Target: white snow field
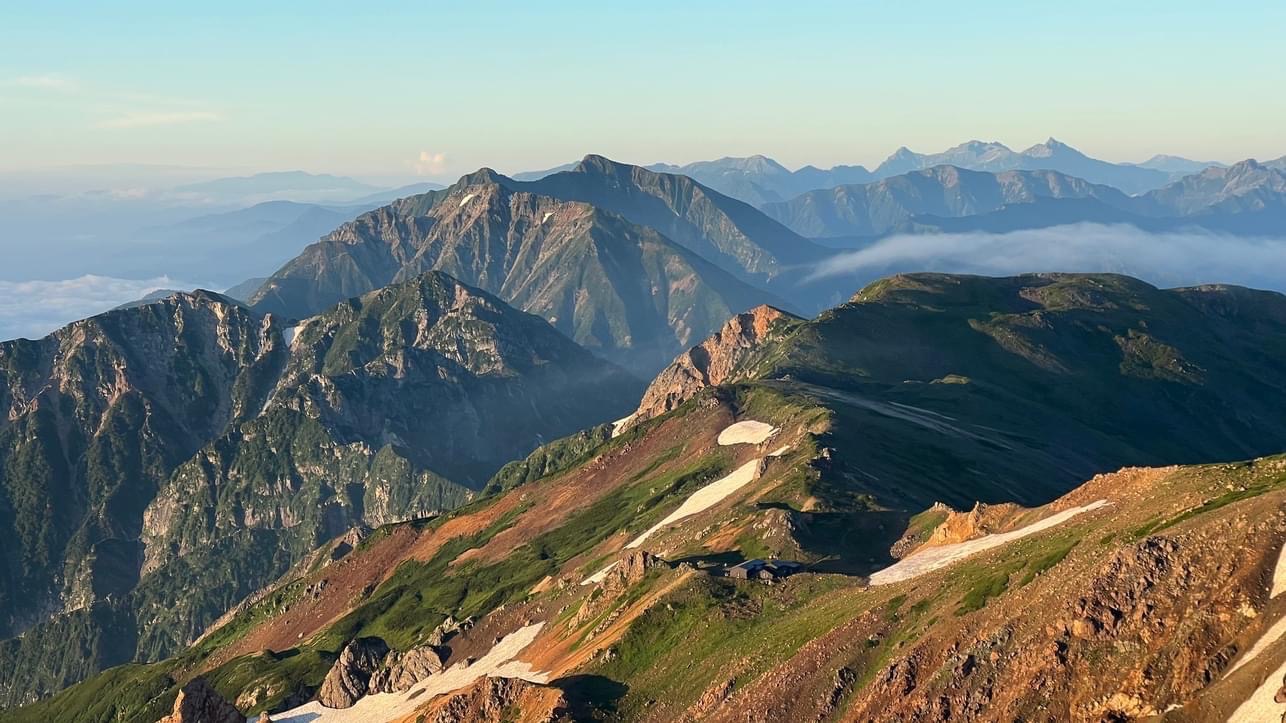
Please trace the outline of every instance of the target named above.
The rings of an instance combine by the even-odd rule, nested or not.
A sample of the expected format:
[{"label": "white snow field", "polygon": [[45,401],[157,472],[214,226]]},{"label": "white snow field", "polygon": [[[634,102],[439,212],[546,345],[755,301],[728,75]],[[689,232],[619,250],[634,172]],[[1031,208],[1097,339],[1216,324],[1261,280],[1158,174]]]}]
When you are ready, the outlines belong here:
[{"label": "white snow field", "polygon": [[753,420],[745,420],[731,425],[723,430],[719,435],[717,439],[718,444],[722,446],[728,446],[740,444],[759,444],[765,441],[778,431],[775,427],[765,423]]},{"label": "white snow field", "polygon": [[972,555],[1059,525],[1082,513],[1097,509],[1108,504],[1107,500],[1099,500],[1086,505],[1070,508],[1017,530],[989,535],[972,540],[933,547],[918,551],[894,564],[871,575],[869,584],[873,586],[891,584],[910,579],[947,566]]},{"label": "white snow field", "polygon": [[513,660],[519,653],[533,642],[543,626],[541,622],[520,629],[506,636],[492,647],[487,654],[470,665],[458,664],[440,673],[429,676],[408,690],[400,693],[378,694],[362,697],[354,706],[344,709],[330,709],[314,701],[273,716],[274,723],[381,723],[406,716],[437,695],[459,689],[484,676],[497,676],[523,679],[537,683],[548,682],[548,675],[533,671],[528,663]]},{"label": "white snow field", "polygon": [[710,508],[753,480],[762,459],[756,458],[744,464],[726,476],[701,488],[688,497],[676,510],[626,545],[627,549],[637,547],[658,530],[683,518],[691,516]]}]

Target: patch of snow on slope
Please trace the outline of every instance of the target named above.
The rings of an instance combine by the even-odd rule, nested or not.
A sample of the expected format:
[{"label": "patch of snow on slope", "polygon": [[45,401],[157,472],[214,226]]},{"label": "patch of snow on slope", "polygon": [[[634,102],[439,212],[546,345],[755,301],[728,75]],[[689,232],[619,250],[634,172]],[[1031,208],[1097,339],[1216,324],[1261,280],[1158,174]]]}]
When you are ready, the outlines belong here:
[{"label": "patch of snow on slope", "polygon": [[[1250,649],[1224,674],[1225,678],[1247,663],[1251,661],[1280,639],[1286,635],[1286,618],[1285,616],[1265,631]],[[1270,599],[1274,599],[1286,590],[1286,546],[1283,547],[1276,562],[1270,595]]]},{"label": "patch of snow on slope", "polygon": [[1265,631],[1250,649],[1225,673],[1225,677],[1230,675],[1244,665],[1252,661],[1286,634],[1286,617],[1283,617]]},{"label": "patch of snow on slope", "polygon": [[757,458],[746,463],[726,476],[701,488],[686,499],[681,506],[661,521],[627,544],[627,548],[636,548],[650,536],[665,526],[708,509],[721,501],[742,487],[754,480],[762,460]]},{"label": "patch of snow on slope", "polygon": [[891,566],[876,572],[870,576],[869,584],[873,586],[890,584],[913,578],[950,565],[966,557],[1059,525],[1082,513],[1097,509],[1108,504],[1107,500],[1099,500],[1089,504],[1067,509],[1022,528],[1008,532],[988,535],[972,540],[932,547],[914,553]]},{"label": "patch of snow on slope", "polygon": [[584,579],[580,584],[583,585],[597,584],[605,580],[607,574],[619,564],[619,561],[614,561],[598,572]]},{"label": "patch of snow on slope", "polygon": [[1274,599],[1282,593],[1286,591],[1286,545],[1284,545],[1280,553],[1274,570],[1273,581],[1270,594],[1270,599]]},{"label": "patch of snow on slope", "polygon": [[469,201],[476,196],[476,193],[469,193],[463,197],[459,204],[461,208]]},{"label": "patch of snow on slope", "polygon": [[765,441],[778,431],[775,427],[765,423],[753,420],[748,420],[732,424],[720,433],[717,440],[719,445],[726,446],[741,444],[759,444]]},{"label": "patch of snow on slope", "polygon": [[611,436],[614,438],[623,433],[624,429],[635,417],[637,413],[633,413],[625,417],[614,421]]},{"label": "patch of snow on slope", "polygon": [[1228,723],[1261,723],[1280,720],[1286,711],[1286,704],[1276,702],[1275,697],[1282,684],[1283,677],[1286,677],[1286,663],[1284,663],[1267,677],[1253,693],[1232,714],[1228,719]]},{"label": "patch of snow on slope", "polygon": [[513,659],[533,642],[543,626],[543,622],[524,627],[506,636],[492,647],[488,653],[471,665],[458,664],[440,673],[431,675],[405,692],[369,695],[359,699],[355,705],[346,709],[330,709],[315,701],[272,716],[274,723],[381,723],[409,716],[418,707],[437,695],[460,689],[485,676],[520,678],[535,683],[547,683],[549,675],[534,671],[528,663]]}]

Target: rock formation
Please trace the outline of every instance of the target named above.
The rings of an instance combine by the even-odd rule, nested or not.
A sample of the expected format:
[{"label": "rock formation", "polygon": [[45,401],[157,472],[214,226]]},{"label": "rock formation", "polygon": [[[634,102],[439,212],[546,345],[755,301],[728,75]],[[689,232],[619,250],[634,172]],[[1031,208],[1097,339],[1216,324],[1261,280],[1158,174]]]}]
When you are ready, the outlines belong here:
[{"label": "rock formation", "polygon": [[318,701],[323,705],[330,708],[348,708],[369,692],[371,679],[388,653],[388,646],[380,638],[360,638],[352,641],[346,645],[324,680],[318,694]]},{"label": "rock formation", "polygon": [[721,329],[701,343],[680,355],[656,377],[646,391],[630,423],[634,423],[660,415],[675,408],[706,387],[722,384],[731,380],[741,363],[783,322],[796,321],[798,317],[770,306],[762,305],[730,318]]},{"label": "rock formation", "polygon": [[158,723],[245,723],[246,719],[239,711],[202,678],[196,678],[183,687],[178,694],[171,714],[159,720]]}]

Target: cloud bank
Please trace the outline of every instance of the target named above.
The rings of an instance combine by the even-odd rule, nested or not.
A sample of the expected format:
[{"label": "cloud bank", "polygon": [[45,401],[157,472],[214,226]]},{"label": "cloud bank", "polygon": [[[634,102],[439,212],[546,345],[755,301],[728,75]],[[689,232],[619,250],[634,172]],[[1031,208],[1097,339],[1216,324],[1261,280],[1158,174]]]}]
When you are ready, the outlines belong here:
[{"label": "cloud bank", "polygon": [[1227,283],[1286,292],[1286,229],[1283,238],[1249,238],[1197,231],[1150,233],[1129,225],[1077,224],[996,234],[976,232],[955,234],[903,235],[883,239],[863,249],[839,255],[818,267],[810,278],[854,276],[867,280],[892,273],[930,271],[1001,276],[1032,272],[1113,272],[1133,276],[1163,288],[1210,283]]},{"label": "cloud bank", "polygon": [[78,278],[58,281],[0,281],[0,341],[21,337],[34,339],[42,337],[68,323],[109,310],[121,304],[136,300],[157,289],[189,289],[194,287],[164,276],[151,279],[135,280],[92,275],[86,275]]}]

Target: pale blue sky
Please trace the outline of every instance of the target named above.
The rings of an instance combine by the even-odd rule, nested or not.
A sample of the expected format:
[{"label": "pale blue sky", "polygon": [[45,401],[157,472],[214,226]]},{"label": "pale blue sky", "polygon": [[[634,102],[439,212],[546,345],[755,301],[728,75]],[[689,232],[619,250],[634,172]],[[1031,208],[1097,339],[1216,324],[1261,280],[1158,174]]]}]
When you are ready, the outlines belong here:
[{"label": "pale blue sky", "polygon": [[1283,60],[1286,2],[912,2],[496,2],[440,3],[224,1],[196,11],[181,2],[5,2],[0,14],[0,170],[92,163],[160,163],[257,170],[298,169],[390,178],[418,173],[447,179],[486,164],[509,172],[548,166],[595,152],[634,162],[681,162],[763,152],[789,165],[878,162],[901,144],[928,153],[974,137],[1022,148],[1052,135],[1100,158],[1141,161],[1158,152],[1225,161],[1286,155],[1286,64]]}]

